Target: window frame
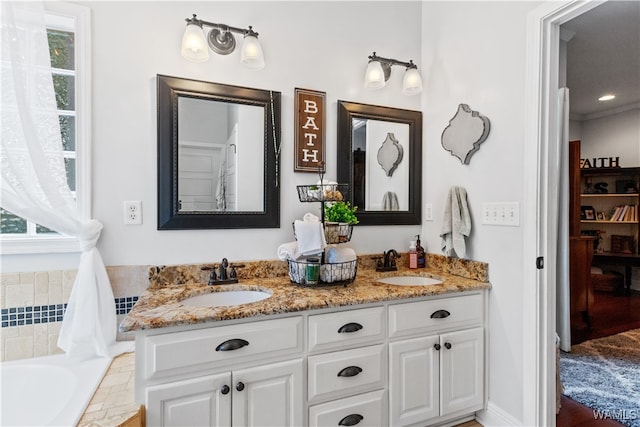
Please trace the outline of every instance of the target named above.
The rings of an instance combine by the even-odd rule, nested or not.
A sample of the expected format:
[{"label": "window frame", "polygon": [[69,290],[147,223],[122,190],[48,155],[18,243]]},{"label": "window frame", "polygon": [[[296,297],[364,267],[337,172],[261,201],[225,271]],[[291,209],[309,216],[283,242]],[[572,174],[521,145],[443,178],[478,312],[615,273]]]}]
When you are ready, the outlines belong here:
[{"label": "window frame", "polygon": [[[75,33],[75,50],[74,54],[75,66],[75,104],[76,148],[75,153],[76,165],[76,187],[75,191],[78,215],[81,221],[88,221],[91,217],[91,23],[90,8],[83,6],[61,2],[44,2],[46,27]],[[79,241],[76,237],[58,234],[22,235],[0,235],[0,253],[4,255],[17,254],[72,253],[81,251]]]}]

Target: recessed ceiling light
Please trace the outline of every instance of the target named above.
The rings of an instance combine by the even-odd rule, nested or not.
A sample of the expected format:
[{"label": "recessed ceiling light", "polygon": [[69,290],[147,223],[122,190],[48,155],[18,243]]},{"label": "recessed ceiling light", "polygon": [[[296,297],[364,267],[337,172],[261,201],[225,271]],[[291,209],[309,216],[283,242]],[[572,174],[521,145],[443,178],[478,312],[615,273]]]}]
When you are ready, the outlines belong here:
[{"label": "recessed ceiling light", "polygon": [[600,101],[607,101],[611,100],[615,98],[615,95],[611,94],[606,94],[608,95],[604,95],[597,99]]}]

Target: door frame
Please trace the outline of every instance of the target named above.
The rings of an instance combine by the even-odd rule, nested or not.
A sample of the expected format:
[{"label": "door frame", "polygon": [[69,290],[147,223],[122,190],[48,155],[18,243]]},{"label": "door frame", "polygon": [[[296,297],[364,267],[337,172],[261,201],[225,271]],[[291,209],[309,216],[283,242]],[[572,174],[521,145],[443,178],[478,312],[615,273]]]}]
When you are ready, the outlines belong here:
[{"label": "door frame", "polygon": [[[557,179],[549,174],[558,160],[555,148],[558,132],[558,119],[557,90],[559,86],[559,55],[560,25],[602,4],[605,0],[586,1],[568,0],[569,1],[544,3],[529,13],[527,25],[526,83],[525,100],[526,110],[524,159],[537,159],[524,162],[524,208],[523,291],[523,425],[555,426],[556,379],[555,336],[556,277],[557,195]],[[544,257],[544,269],[537,269],[537,257]]]}]

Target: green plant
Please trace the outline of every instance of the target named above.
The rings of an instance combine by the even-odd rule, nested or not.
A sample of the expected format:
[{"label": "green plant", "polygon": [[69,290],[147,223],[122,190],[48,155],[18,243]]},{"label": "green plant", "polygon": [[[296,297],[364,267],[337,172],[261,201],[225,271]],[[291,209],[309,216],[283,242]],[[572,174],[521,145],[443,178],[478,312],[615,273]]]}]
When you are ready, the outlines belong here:
[{"label": "green plant", "polygon": [[357,206],[351,207],[350,202],[338,201],[334,202],[325,203],[324,209],[325,213],[325,220],[331,222],[338,222],[352,224],[356,224],[359,222],[355,214]]}]

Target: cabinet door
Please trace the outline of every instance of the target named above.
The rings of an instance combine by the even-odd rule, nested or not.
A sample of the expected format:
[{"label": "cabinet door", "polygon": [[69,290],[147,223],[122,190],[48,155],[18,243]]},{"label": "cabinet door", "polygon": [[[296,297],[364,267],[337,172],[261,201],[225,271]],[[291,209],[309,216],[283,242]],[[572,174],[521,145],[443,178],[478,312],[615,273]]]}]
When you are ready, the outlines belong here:
[{"label": "cabinet door", "polygon": [[440,344],[438,335],[394,342],[389,344],[390,364],[390,380],[389,384],[390,402],[390,425],[395,426],[409,425],[439,416],[439,353],[437,349]]},{"label": "cabinet door", "polygon": [[442,416],[447,415],[457,411],[464,410],[468,412],[482,409],[484,404],[484,333],[483,328],[475,328],[441,335],[441,396]]},{"label": "cabinet door", "polygon": [[303,362],[301,358],[296,360],[250,368],[233,372],[233,406],[232,413],[234,426],[258,426],[291,427],[303,425],[304,392],[303,387]]},{"label": "cabinet door", "polygon": [[146,391],[146,424],[152,426],[231,426],[231,395],[230,391],[231,377],[230,372],[193,379],[173,382],[156,386],[148,387]]}]

